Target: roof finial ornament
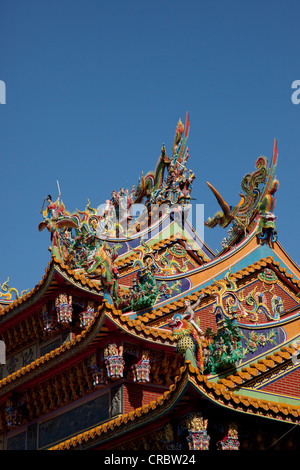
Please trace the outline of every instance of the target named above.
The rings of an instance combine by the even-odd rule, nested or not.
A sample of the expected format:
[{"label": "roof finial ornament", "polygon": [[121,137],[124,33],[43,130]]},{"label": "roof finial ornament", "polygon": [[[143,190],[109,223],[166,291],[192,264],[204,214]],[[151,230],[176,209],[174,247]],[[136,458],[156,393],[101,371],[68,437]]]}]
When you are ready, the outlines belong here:
[{"label": "roof finial ornament", "polygon": [[[228,243],[233,240],[236,236],[240,236],[244,231],[244,237],[250,229],[250,224],[257,220],[258,214],[261,218],[263,212],[269,212],[275,205],[275,200],[274,196],[279,184],[274,174],[277,163],[278,140],[275,138],[271,164],[268,169],[267,157],[261,156],[257,158],[256,165],[256,169],[251,173],[246,174],[242,180],[241,184],[242,192],[240,193],[241,199],[237,205],[233,206],[229,206],[216,189],[211,184],[207,182],[207,184],[215,196],[221,208],[213,217],[208,219],[205,223],[206,226],[212,228],[218,225],[225,228],[232,222],[232,227],[231,240],[228,240]],[[271,221],[274,222],[274,216]],[[258,230],[261,231],[260,225]],[[262,218],[260,224],[263,223]]]}]

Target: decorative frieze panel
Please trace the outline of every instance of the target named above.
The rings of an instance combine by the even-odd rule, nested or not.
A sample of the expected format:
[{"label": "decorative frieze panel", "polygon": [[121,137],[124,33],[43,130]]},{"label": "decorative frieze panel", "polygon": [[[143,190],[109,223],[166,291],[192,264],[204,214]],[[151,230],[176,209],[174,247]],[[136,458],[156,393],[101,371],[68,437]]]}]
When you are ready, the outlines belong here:
[{"label": "decorative frieze panel", "polygon": [[151,377],[151,382],[155,384],[161,385],[165,385],[169,386],[174,381],[174,377],[177,375],[180,368],[183,364],[183,357],[177,354],[176,355],[162,354],[160,353],[156,355],[152,352]]},{"label": "decorative frieze panel", "polygon": [[122,413],[123,409],[122,401],[123,395],[123,393],[122,386],[117,386],[112,388],[111,393],[111,416],[113,417],[118,415]]},{"label": "decorative frieze panel", "polygon": [[6,360],[6,364],[0,366],[0,380],[15,372],[25,366],[36,360],[37,356],[37,345],[35,344],[14,355],[7,358]]},{"label": "decorative frieze panel", "polygon": [[1,340],[4,341],[6,348],[6,355],[8,356],[21,349],[26,347],[43,336],[43,323],[41,317],[32,315],[3,331],[1,335]]},{"label": "decorative frieze panel", "polygon": [[11,428],[20,422],[17,412],[22,412],[22,424],[25,424],[76,400],[87,395],[95,390],[93,386],[93,378],[89,367],[83,362],[73,367],[50,379],[27,390],[22,397],[23,400],[21,409],[15,402],[7,404],[0,410],[0,432]]}]

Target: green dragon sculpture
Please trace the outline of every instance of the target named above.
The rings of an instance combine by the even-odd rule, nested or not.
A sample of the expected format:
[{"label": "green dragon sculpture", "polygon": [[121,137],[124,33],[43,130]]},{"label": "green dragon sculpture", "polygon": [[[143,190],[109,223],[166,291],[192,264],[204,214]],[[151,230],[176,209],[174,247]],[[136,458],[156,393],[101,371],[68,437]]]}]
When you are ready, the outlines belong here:
[{"label": "green dragon sculpture", "polygon": [[[261,217],[260,223],[258,231],[261,233],[265,231],[265,229],[270,228],[268,217],[263,218],[265,214],[275,207],[275,202],[274,194],[278,188],[278,182],[274,174],[277,163],[277,158],[278,142],[275,138],[272,160],[269,169],[267,158],[263,156],[259,157],[256,162],[256,170],[245,175],[241,183],[242,192],[240,194],[240,202],[234,206],[229,206],[217,190],[208,182],[206,183],[215,196],[221,208],[213,217],[208,219],[205,223],[207,227],[212,228],[218,225],[224,228],[233,222],[234,228],[234,232],[238,232],[242,229],[245,233],[249,225],[251,219],[257,214]],[[272,218],[272,228],[274,231],[274,218]],[[261,189],[259,185],[263,185]]]},{"label": "green dragon sculpture", "polygon": [[172,157],[169,159],[166,153],[165,145],[162,146],[161,154],[157,164],[155,170],[147,173],[145,177],[142,174],[139,181],[138,186],[134,193],[133,202],[134,204],[141,203],[144,198],[146,198],[146,203],[149,207],[150,204],[155,204],[158,196],[163,186],[165,169],[168,168],[169,173],[175,171],[179,168],[183,168],[188,158],[188,153],[187,142],[189,130],[190,113],[187,111],[185,127],[180,119],[177,125],[174,139],[172,147]]},{"label": "green dragon sculpture", "polygon": [[208,348],[204,353],[206,358],[205,364],[205,368],[209,373],[214,374],[236,366],[237,363],[244,357],[242,343],[242,336],[238,327],[235,321],[225,317],[218,326],[218,333],[212,337],[212,341]]},{"label": "green dragon sculpture", "polygon": [[160,188],[163,182],[165,168],[172,162],[167,156],[165,146],[163,145],[161,150],[161,154],[154,171],[149,171],[144,178],[143,173],[141,174],[138,185],[134,193],[133,198],[133,203],[137,204],[142,202],[144,198],[149,199],[151,198],[152,194]]}]

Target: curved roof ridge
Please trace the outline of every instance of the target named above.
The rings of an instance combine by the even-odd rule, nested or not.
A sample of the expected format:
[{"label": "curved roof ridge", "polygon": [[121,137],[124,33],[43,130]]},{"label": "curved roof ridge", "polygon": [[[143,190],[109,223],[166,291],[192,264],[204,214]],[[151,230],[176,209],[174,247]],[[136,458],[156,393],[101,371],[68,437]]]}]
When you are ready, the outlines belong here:
[{"label": "curved roof ridge", "polygon": [[45,269],[45,273],[39,283],[28,292],[25,293],[20,297],[16,299],[11,303],[5,307],[4,308],[0,308],[0,316],[4,315],[18,306],[34,295],[44,284],[46,281],[54,265],[54,258],[52,257],[47,266]]},{"label": "curved roof ridge", "polygon": [[273,369],[279,365],[291,361],[293,357],[298,351],[297,347],[293,346],[293,342],[289,341],[286,345],[282,346],[277,350],[266,354],[265,357],[260,357],[257,361],[253,361],[248,364],[243,366],[232,374],[218,380],[218,383],[224,385],[229,390],[233,390],[236,388],[245,387],[247,383],[257,379],[267,372]]},{"label": "curved roof ridge", "polygon": [[45,273],[42,278],[37,285],[28,292],[25,293],[20,297],[16,299],[11,303],[2,309],[0,307],[0,317],[11,311],[15,308],[21,305],[26,301],[31,298],[45,285],[47,280],[51,274],[55,271],[62,275],[66,275],[69,281],[75,280],[78,288],[78,280],[83,288],[95,289],[97,294],[103,291],[99,283],[94,280],[89,279],[74,270],[72,270],[60,260],[52,256],[50,261],[45,269]]},{"label": "curved roof ridge", "polygon": [[4,378],[0,380],[0,389],[6,385],[25,375],[31,371],[34,370],[55,358],[56,357],[69,350],[84,339],[95,322],[97,316],[95,316],[90,324],[79,334],[75,336],[75,337],[49,352],[33,361],[27,365],[21,368]]},{"label": "curved roof ridge", "polygon": [[[218,287],[214,280],[211,285],[205,287],[201,287],[201,284],[195,287],[190,288],[190,290],[185,292],[184,295],[180,294],[170,300],[167,300],[156,308],[138,317],[142,322],[146,323],[178,309],[179,308],[183,307],[184,300],[197,300],[197,296],[201,293],[210,295],[217,291]],[[300,281],[291,274],[287,272],[286,268],[282,267],[279,262],[274,260],[273,256],[268,256],[252,263],[246,267],[240,270],[235,273],[231,273],[231,277],[236,281],[240,280],[244,277],[250,275],[271,263],[275,267],[298,288],[300,289]]]}]

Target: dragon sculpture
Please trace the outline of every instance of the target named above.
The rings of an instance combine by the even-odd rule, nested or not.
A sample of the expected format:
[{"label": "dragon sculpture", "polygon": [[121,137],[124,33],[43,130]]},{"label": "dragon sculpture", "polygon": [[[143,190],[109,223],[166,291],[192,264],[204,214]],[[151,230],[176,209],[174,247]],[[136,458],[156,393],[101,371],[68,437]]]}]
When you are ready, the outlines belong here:
[{"label": "dragon sculpture", "polygon": [[225,318],[231,321],[246,318],[250,321],[256,323],[258,319],[259,314],[265,315],[268,320],[275,320],[279,319],[279,312],[282,308],[282,303],[272,305],[271,312],[266,304],[263,297],[261,296],[256,287],[245,296],[244,296],[243,291],[239,292],[236,282],[231,275],[230,269],[226,274],[224,279],[214,280],[217,288],[212,294],[216,299],[214,306],[213,312],[215,316],[217,324]]},{"label": "dragon sculpture", "polygon": [[171,175],[179,176],[182,172],[188,159],[188,150],[187,143],[189,131],[190,113],[187,111],[185,127],[180,119],[177,125],[172,147],[172,156],[170,159],[166,153],[165,145],[162,146],[161,154],[157,164],[155,170],[147,173],[145,177],[142,174],[139,180],[138,186],[134,194],[133,203],[140,203],[146,197],[146,205],[154,204],[158,201],[158,197],[164,186],[164,174],[166,167],[169,171],[169,179]]},{"label": "dragon sculpture", "polygon": [[144,198],[149,199],[153,193],[162,185],[164,177],[164,171],[166,167],[170,164],[171,160],[167,156],[165,146],[163,145],[161,150],[161,154],[154,171],[150,171],[143,177],[143,171],[139,179],[138,185],[134,193],[133,198],[134,204],[141,203]]},{"label": "dragon sculpture", "polygon": [[[192,173],[187,179],[185,165],[188,159],[187,138],[188,140],[190,114],[187,113],[185,127],[180,119],[177,125],[172,148],[172,159],[168,158],[164,144],[155,170],[140,178],[139,185],[134,193],[134,186],[130,193],[124,187],[118,192],[112,190],[111,199],[107,200],[102,212],[91,207],[90,200],[83,211],[77,210],[73,212],[67,211],[61,199],[61,194],[58,180],[57,183],[59,192],[57,200],[53,202],[50,194],[44,198],[41,213],[43,218],[38,227],[39,231],[46,229],[50,232],[51,240],[50,250],[54,258],[61,261],[72,269],[80,269],[86,276],[101,279],[105,287],[117,297],[116,270],[114,266],[116,238],[128,236],[129,230],[136,223],[131,214],[131,206],[146,199],[146,206],[157,203],[159,195],[164,197],[168,202],[173,202],[164,196],[170,192],[175,194],[180,203],[188,200],[194,175]],[[142,290],[148,289],[151,276],[139,279],[145,281]],[[169,178],[164,179],[164,172],[167,167],[169,172]],[[155,294],[153,285],[152,288],[151,305]],[[176,187],[169,188],[169,184],[172,179],[172,186],[176,183]],[[47,206],[44,211],[44,204],[47,199]],[[110,243],[104,243],[110,238]]]},{"label": "dragon sculpture", "polygon": [[97,229],[100,217],[97,213],[97,210],[92,208],[89,201],[84,211],[77,211],[73,213],[67,212],[59,196],[57,200],[54,204],[48,195],[49,206],[43,213],[44,220],[40,223],[38,227],[40,231],[46,228],[51,234],[51,245],[50,249],[51,253],[54,258],[63,262],[72,269],[82,269],[86,276],[95,279],[100,279],[103,288],[117,301],[119,300],[118,293],[118,282],[117,284],[118,271],[114,264],[118,251],[122,245],[120,244],[110,244],[106,241],[102,240],[97,237]]},{"label": "dragon sculpture", "polygon": [[[0,290],[0,300],[11,301],[12,299],[12,295],[14,294],[16,299],[18,299],[20,297],[19,293],[17,289],[8,285],[9,281],[9,276],[6,281],[2,284],[1,288],[2,292]],[[27,290],[23,290],[21,293],[21,298],[27,291]]]},{"label": "dragon sculpture", "polygon": [[260,217],[258,229],[258,233],[263,241],[266,238],[265,231],[267,231],[270,238],[270,231],[275,229],[273,211],[275,204],[275,199],[274,195],[278,188],[279,184],[274,174],[277,163],[278,142],[275,138],[272,159],[269,169],[267,158],[263,156],[259,157],[256,162],[256,170],[245,175],[241,183],[242,192],[240,194],[241,200],[236,206],[231,206],[227,203],[216,189],[208,182],[206,183],[215,196],[221,208],[213,217],[208,219],[204,224],[211,229],[217,225],[224,228],[233,223],[233,233],[236,234],[243,230],[245,234],[251,220],[257,215]]}]

